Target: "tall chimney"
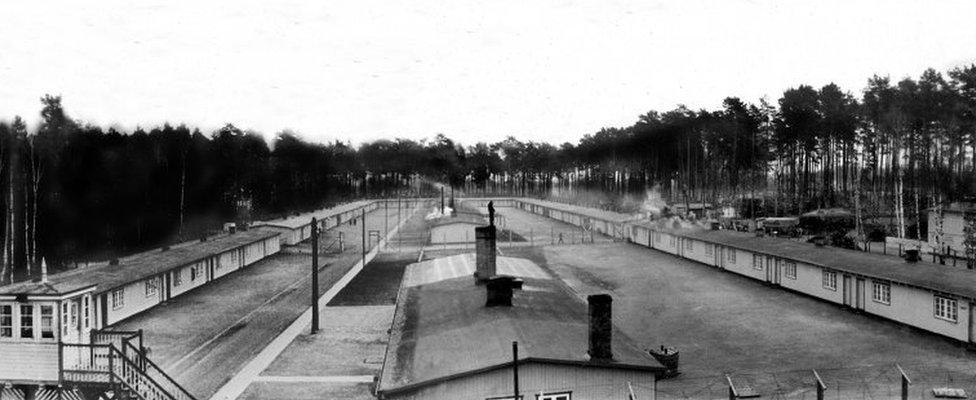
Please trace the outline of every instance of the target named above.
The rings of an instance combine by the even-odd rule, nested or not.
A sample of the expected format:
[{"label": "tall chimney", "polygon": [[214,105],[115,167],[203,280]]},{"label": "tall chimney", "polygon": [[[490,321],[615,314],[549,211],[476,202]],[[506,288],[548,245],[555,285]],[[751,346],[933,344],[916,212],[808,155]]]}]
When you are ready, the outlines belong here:
[{"label": "tall chimney", "polygon": [[482,283],[496,274],[496,229],[494,225],[475,227],[476,245],[476,266],[475,277],[479,283]]},{"label": "tall chimney", "polygon": [[612,297],[608,294],[588,295],[589,315],[590,320],[589,327],[589,349],[588,353],[591,359],[598,360],[610,360],[613,358],[611,345],[612,335]]},{"label": "tall chimney", "polygon": [[486,307],[503,307],[501,306],[511,307],[514,290],[522,288],[523,280],[509,276],[496,276],[486,281]]},{"label": "tall chimney", "polygon": [[47,283],[48,281],[48,270],[46,262],[46,259],[42,257],[41,266],[41,282],[43,283]]}]

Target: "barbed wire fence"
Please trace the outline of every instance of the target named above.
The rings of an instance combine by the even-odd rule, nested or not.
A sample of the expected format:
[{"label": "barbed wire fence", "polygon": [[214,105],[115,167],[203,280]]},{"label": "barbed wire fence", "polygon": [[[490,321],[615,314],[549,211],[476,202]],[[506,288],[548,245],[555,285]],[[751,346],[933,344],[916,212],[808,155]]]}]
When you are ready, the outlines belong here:
[{"label": "barbed wire fence", "polygon": [[[900,365],[894,363],[842,368],[819,368],[815,370],[795,370],[771,372],[727,373],[729,374],[691,377],[685,376],[659,381],[655,391],[657,400],[665,400],[750,398],[753,394],[765,399],[802,400],[831,399],[933,399],[946,398],[935,395],[937,389],[949,389],[960,390],[969,396],[976,392],[976,360],[970,361],[946,361]],[[730,393],[730,382],[736,387],[738,397]],[[823,383],[822,397],[818,397],[818,381]]]}]

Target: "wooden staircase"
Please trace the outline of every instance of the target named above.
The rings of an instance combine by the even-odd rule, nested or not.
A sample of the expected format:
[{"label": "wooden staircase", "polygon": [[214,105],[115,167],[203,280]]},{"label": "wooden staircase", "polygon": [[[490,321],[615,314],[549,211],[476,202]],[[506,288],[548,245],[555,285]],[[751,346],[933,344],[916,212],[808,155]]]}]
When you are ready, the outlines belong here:
[{"label": "wooden staircase", "polygon": [[102,400],[197,400],[193,396],[147,357],[143,348],[141,331],[94,331],[88,344],[61,344],[62,366],[60,373],[62,388],[70,387],[83,394],[84,399]]}]

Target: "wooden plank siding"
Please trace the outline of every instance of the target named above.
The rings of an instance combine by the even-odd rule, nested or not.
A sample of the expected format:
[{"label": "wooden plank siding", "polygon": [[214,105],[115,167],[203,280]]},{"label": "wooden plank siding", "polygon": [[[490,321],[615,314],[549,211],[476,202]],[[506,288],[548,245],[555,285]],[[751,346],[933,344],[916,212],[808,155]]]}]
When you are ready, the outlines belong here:
[{"label": "wooden plank siding", "polygon": [[0,341],[0,354],[3,358],[0,362],[0,381],[7,382],[21,382],[25,383],[42,382],[57,382],[59,378],[59,350],[56,342],[41,343],[35,342],[12,342]]}]

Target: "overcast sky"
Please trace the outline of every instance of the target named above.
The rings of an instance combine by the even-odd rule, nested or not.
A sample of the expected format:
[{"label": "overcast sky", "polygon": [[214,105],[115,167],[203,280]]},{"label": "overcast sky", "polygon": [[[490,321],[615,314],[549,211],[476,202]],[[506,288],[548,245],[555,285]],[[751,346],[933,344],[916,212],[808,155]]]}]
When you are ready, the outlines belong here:
[{"label": "overcast sky", "polygon": [[350,140],[355,143],[382,137],[424,138],[441,132],[464,143],[499,140],[510,134],[525,140],[574,141],[605,126],[625,126],[650,109],[669,110],[682,103],[692,108],[718,108],[726,95],[754,101],[765,95],[775,102],[784,89],[805,83],[818,87],[832,81],[859,96],[870,75],[918,76],[926,66],[941,70],[976,61],[975,1],[782,1],[537,1],[368,1],[294,1],[238,0],[223,2],[158,0],[140,1],[16,1],[3,4],[4,16],[0,24],[0,119],[20,115],[35,123],[43,93],[62,94],[65,107],[74,118],[104,126],[132,127],[184,122],[209,131],[227,122],[271,136],[282,129],[291,129],[312,140]]}]

